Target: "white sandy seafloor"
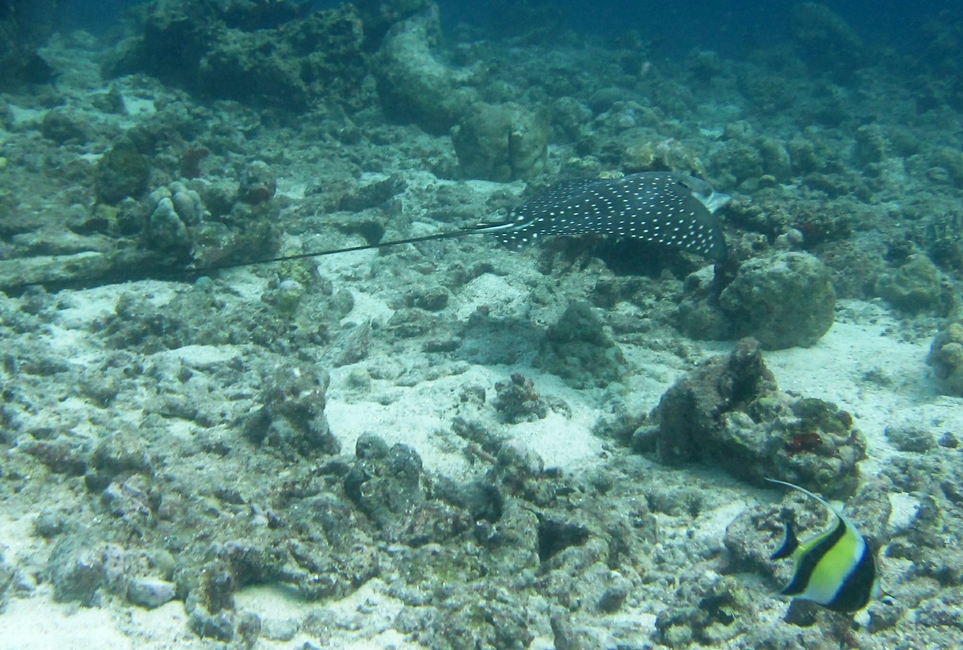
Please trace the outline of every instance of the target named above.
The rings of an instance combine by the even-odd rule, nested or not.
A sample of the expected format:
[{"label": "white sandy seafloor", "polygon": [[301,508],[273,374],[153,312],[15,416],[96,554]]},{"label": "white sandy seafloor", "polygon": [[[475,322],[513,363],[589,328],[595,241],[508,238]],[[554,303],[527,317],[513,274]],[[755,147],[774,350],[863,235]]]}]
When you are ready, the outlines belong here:
[{"label": "white sandy seafloor", "polygon": [[[869,442],[869,456],[860,467],[865,475],[875,474],[895,452],[884,436],[884,426],[903,424],[926,426],[937,430],[963,430],[963,400],[937,395],[926,362],[928,340],[905,341],[896,322],[877,304],[843,300],[837,307],[837,322],[815,347],[765,353],[766,361],[782,389],[831,401],[850,412]],[[457,477],[468,470],[457,449],[448,449],[433,432],[443,428],[454,407],[456,388],[470,378],[488,386],[518,369],[534,380],[537,392],[562,397],[573,410],[570,419],[555,415],[512,428],[519,442],[537,451],[548,466],[574,473],[605,462],[605,443],[590,432],[598,410],[589,393],[570,389],[556,377],[528,368],[465,366],[463,374],[392,388],[388,399],[352,397],[345,384],[351,365],[333,370],[326,411],[332,431],[348,450],[363,431],[377,431],[388,443],[403,442],[416,448],[427,469]],[[111,601],[102,608],[54,603],[49,584],[41,581],[29,599],[11,598],[0,619],[0,650],[96,648],[100,650],[127,649],[199,648],[211,646],[188,630],[182,601],[173,601],[151,611]],[[301,648],[317,641],[297,632],[297,623],[313,612],[330,622],[328,647],[363,650],[419,648],[392,628],[392,620],[403,605],[384,594],[384,582],[375,578],[345,600],[320,604],[301,602],[281,588],[259,586],[241,590],[236,597],[237,608],[257,613],[279,642],[260,637],[257,648]],[[85,353],[81,332],[85,323],[110,311],[121,292],[138,289],[131,284],[76,292],[73,308],[60,311],[56,338],[67,356],[82,359]],[[725,529],[742,511],[772,497],[750,487],[734,491],[731,483],[721,487],[733,496],[699,517],[696,534],[721,546]],[[12,565],[25,556],[42,557],[46,541],[32,533],[33,512],[16,515],[0,512],[0,543]],[[662,392],[682,374],[678,364],[654,359],[643,363],[645,378],[632,386],[639,404],[654,406]],[[654,630],[654,615],[637,613],[645,608],[630,599],[619,613],[606,617],[609,629],[635,629],[646,634]],[[898,529],[910,521],[918,504],[911,495],[894,495],[890,526]],[[373,298],[356,294],[356,309],[345,318],[384,318],[389,308]],[[492,302],[498,292],[512,289],[498,284],[464,291],[455,307],[469,309],[473,300]],[[230,345],[161,353],[189,355],[198,363],[235,354]],[[552,637],[542,634],[529,646],[535,650],[554,648]],[[150,282],[154,300],[164,301],[164,283]],[[728,351],[731,345],[706,344],[705,354]],[[239,291],[251,277],[239,271],[235,278]],[[678,470],[706,476],[705,467]],[[342,260],[324,269],[335,275]]]}]

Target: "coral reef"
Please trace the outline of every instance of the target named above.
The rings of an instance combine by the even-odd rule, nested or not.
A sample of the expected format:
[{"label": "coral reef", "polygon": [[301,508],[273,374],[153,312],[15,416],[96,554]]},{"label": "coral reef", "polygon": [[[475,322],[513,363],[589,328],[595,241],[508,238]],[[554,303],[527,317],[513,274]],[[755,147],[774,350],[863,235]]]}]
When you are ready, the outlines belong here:
[{"label": "coral reef", "polygon": [[[426,0],[368,0],[318,12],[308,3],[267,0],[167,0],[148,3],[119,28],[126,40],[65,30],[49,39],[49,2],[0,1],[0,538],[0,605],[51,615],[85,606],[143,646],[152,620],[174,621],[186,647],[420,645],[433,648],[800,647],[955,647],[963,582],[960,411],[963,336],[958,325],[963,261],[963,85],[958,83],[963,24],[950,11],[929,28],[919,51],[891,48],[821,4],[796,4],[781,42],[745,44],[745,57],[703,42],[680,53],[627,29],[603,38],[565,29],[558,2],[493,2],[484,26]],[[734,198],[721,214],[730,256],[713,265],[698,256],[594,236],[551,238],[527,250],[507,250],[491,237],[466,236],[220,271],[219,264],[419,238],[504,220],[518,204],[561,181],[657,170],[692,172]],[[805,534],[826,527],[825,512],[762,481],[767,476],[792,481],[834,499],[877,550],[885,598],[852,621],[778,596],[792,568],[769,560],[789,519]]]},{"label": "coral reef", "polygon": [[189,249],[191,243],[187,225],[196,225],[205,214],[206,210],[197,192],[186,188],[178,182],[168,187],[161,187],[153,191],[147,198],[147,209],[150,214],[145,231],[150,246],[162,249]]}]

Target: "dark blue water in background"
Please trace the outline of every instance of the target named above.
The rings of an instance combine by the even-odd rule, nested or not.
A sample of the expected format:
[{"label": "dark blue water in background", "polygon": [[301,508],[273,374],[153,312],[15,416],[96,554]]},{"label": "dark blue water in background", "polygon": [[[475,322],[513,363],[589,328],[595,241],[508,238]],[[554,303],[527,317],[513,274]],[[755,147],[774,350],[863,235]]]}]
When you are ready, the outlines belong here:
[{"label": "dark blue water in background", "polygon": [[[685,52],[694,47],[716,50],[726,55],[737,56],[749,49],[782,40],[786,37],[790,13],[799,0],[739,0],[727,2],[687,0],[668,2],[660,0],[555,0],[547,3],[556,7],[566,26],[576,30],[615,35],[628,29],[637,30],[644,39],[660,42],[664,48]],[[947,12],[959,15],[963,9],[962,0],[940,0],[916,2],[909,0],[839,0],[822,2],[842,17],[867,41],[907,50],[921,47],[926,42],[921,26]],[[442,11],[452,18],[481,23],[485,22],[487,2],[441,2]]]},{"label": "dark blue water in background", "polygon": [[[552,7],[552,13],[564,27],[605,36],[617,37],[629,30],[635,30],[643,40],[653,42],[658,49],[668,55],[688,52],[692,48],[713,49],[726,56],[738,57],[757,47],[776,43],[786,37],[789,16],[797,0],[740,0],[728,2],[694,0],[669,2],[659,0],[526,0],[531,6],[546,5]],[[823,2],[842,17],[870,44],[888,46],[910,53],[926,46],[926,36],[923,27],[927,21],[946,20],[949,14],[958,19],[963,12],[963,0],[838,0]],[[124,10],[140,3],[135,0],[63,0],[63,21],[66,29],[80,28],[103,34],[117,23]],[[492,26],[492,3],[488,0],[439,0],[444,28],[451,31],[461,23],[475,27],[482,33]],[[341,4],[337,0],[305,0],[320,8]]]}]

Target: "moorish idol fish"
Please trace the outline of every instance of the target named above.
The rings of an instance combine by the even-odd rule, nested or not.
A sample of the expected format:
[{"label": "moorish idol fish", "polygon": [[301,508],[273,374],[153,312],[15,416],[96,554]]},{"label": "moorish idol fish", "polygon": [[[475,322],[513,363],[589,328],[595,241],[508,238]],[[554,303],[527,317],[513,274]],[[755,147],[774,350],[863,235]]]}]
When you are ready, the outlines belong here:
[{"label": "moorish idol fish", "polygon": [[732,200],[729,195],[718,192],[706,181],[683,173],[673,172],[643,172],[612,179],[586,179],[563,182],[538,195],[511,213],[507,221],[473,226],[453,231],[418,237],[279,257],[252,262],[231,263],[195,269],[201,271],[322,256],[345,252],[386,247],[479,234],[492,234],[509,247],[518,248],[544,237],[592,234],[637,239],[699,254],[717,262],[725,261],[727,249],[721,221],[714,213]]},{"label": "moorish idol fish", "polygon": [[826,501],[808,490],[787,482],[771,479],[765,479],[770,482],[780,484],[802,492],[825,506],[836,517],[836,526],[800,543],[797,539],[791,522],[785,521],[785,536],[782,546],[771,556],[772,560],[790,557],[794,560],[794,573],[790,583],[780,592],[785,595],[812,601],[828,609],[841,612],[855,612],[865,607],[881,593],[874,554],[854,524]]}]

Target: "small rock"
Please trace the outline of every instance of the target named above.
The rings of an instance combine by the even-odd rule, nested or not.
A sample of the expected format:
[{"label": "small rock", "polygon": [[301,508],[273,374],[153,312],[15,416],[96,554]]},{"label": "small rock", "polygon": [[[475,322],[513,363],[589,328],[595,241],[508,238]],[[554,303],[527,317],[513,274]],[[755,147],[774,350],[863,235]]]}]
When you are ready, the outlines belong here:
[{"label": "small rock", "polygon": [[127,600],[133,604],[149,609],[154,609],[174,599],[176,587],[173,583],[155,578],[147,577],[129,581],[127,591]]},{"label": "small rock", "polygon": [[556,650],[583,650],[585,646],[581,642],[579,636],[575,630],[568,612],[560,608],[559,611],[553,614],[550,620],[551,627],[554,637],[554,643]]},{"label": "small rock", "polygon": [[890,443],[900,451],[922,453],[934,448],[936,445],[935,437],[927,430],[922,428],[910,426],[887,426],[884,431],[886,437]]},{"label": "small rock", "polygon": [[49,558],[47,568],[49,577],[54,589],[54,600],[61,602],[78,601],[86,607],[94,604],[97,590],[106,583],[102,554],[86,545],[77,536],[69,536],[62,539],[54,548]]},{"label": "small rock", "polygon": [[509,423],[529,422],[546,418],[548,411],[547,403],[536,393],[532,380],[519,373],[513,373],[509,380],[500,381],[495,384],[496,397],[493,401],[493,406],[500,414],[502,420]]},{"label": "small rock", "polygon": [[902,616],[906,608],[894,600],[872,602],[868,610],[870,622],[868,628],[871,634],[873,634],[894,627]]},{"label": "small rock", "polygon": [[410,306],[429,311],[441,311],[447,306],[450,298],[450,294],[444,287],[438,286],[430,286],[417,289],[408,295],[408,301]]},{"label": "small rock", "polygon": [[265,619],[262,621],[261,634],[264,639],[275,641],[290,641],[297,634],[299,627],[297,621],[290,619]]},{"label": "small rock", "polygon": [[210,638],[225,642],[231,641],[234,636],[234,617],[231,611],[222,611],[215,615],[208,614],[201,608],[196,608],[190,615],[188,622],[190,629],[201,638]]},{"label": "small rock", "polygon": [[61,511],[48,508],[44,508],[33,522],[35,533],[40,536],[48,540],[64,532],[69,524],[66,515]]},{"label": "small rock", "polygon": [[628,581],[621,579],[615,584],[607,588],[599,600],[598,605],[598,609],[605,613],[615,613],[621,608],[629,592],[629,585]]}]

